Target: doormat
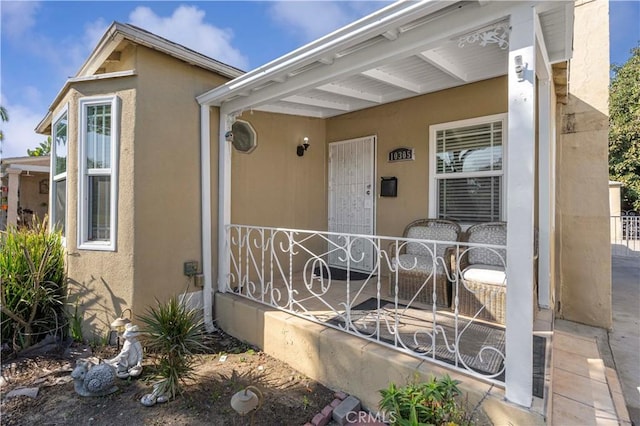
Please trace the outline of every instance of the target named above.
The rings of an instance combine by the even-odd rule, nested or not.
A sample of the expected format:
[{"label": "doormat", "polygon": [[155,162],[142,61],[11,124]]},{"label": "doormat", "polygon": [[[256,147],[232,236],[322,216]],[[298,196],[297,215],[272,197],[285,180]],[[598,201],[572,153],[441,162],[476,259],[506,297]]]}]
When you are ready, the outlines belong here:
[{"label": "doormat", "polygon": [[[333,267],[329,267],[327,270],[327,267],[323,265],[321,271],[321,267],[316,267],[314,270],[314,276],[333,280],[346,281],[347,279],[347,271],[344,269]],[[371,277],[375,277],[375,275],[350,270],[348,275],[350,281],[356,281],[365,280]]]},{"label": "doormat", "polygon": [[[433,357],[432,338],[426,333],[432,331],[435,326],[438,331],[435,341],[435,359],[455,365],[457,356],[449,350],[455,342],[455,318],[453,313],[439,312],[435,314],[435,325],[432,311],[413,308],[398,303],[397,328],[399,332],[395,335],[389,330],[395,326],[395,305],[393,301],[380,300],[380,309],[376,298],[371,298],[351,308],[352,330],[371,338],[401,347],[405,347],[419,354]],[[465,331],[460,335],[459,354],[464,364],[470,369],[484,375],[496,375],[504,368],[504,362],[500,353],[505,353],[505,328],[483,323],[473,322],[469,324],[469,320],[459,317],[458,322],[458,331]],[[544,338],[534,335],[534,379],[533,390],[535,396],[542,397],[544,378],[544,350],[540,351],[540,343],[544,346]],[[345,317],[337,316],[327,322],[345,329]],[[504,372],[494,378],[504,381]],[[376,325],[379,318],[379,337],[376,331]],[[481,352],[482,347],[495,349],[486,349]],[[541,365],[542,375],[539,375]],[[542,342],[536,342],[540,338]],[[458,360],[460,367],[462,363]]]}]

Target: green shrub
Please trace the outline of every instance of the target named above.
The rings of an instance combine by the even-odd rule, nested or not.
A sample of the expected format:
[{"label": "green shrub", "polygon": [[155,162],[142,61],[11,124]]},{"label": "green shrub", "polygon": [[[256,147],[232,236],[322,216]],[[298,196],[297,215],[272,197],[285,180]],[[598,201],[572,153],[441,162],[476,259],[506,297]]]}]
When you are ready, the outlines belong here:
[{"label": "green shrub", "polygon": [[0,232],[0,289],[1,330],[3,343],[12,341],[14,349],[25,348],[42,339],[49,332],[64,333],[67,322],[64,306],[66,291],[66,277],[64,263],[64,249],[62,245],[62,235],[58,232],[49,232],[47,219],[41,222],[34,222],[31,228],[19,228],[11,227],[6,231]]},{"label": "green shrub", "polygon": [[139,318],[144,325],[143,331],[147,334],[143,343],[149,351],[158,353],[157,374],[161,379],[157,384],[157,395],[165,395],[168,399],[172,399],[178,394],[182,394],[182,383],[187,379],[193,378],[194,356],[207,348],[203,344],[203,324],[199,317],[197,310],[189,310],[174,297],[164,304],[157,301],[157,308],[149,308],[145,314]]},{"label": "green shrub", "polygon": [[379,407],[386,412],[392,425],[405,426],[434,425],[471,425],[468,415],[455,398],[461,394],[458,386],[459,382],[446,375],[439,379],[432,377],[428,382],[413,382],[399,388],[392,382],[387,389],[380,390],[382,397]]}]

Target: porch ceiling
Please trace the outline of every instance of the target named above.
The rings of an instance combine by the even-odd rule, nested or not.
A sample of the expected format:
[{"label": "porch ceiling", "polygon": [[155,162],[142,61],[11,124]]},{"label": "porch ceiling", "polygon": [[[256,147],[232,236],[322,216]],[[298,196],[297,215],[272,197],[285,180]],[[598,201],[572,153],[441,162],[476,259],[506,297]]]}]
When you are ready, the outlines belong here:
[{"label": "porch ceiling", "polygon": [[509,17],[515,8],[535,7],[540,23],[540,28],[550,63],[569,60],[571,53],[573,25],[573,1],[562,2],[446,1],[433,1],[396,3],[202,95],[197,100],[204,105],[220,106],[225,114],[236,114],[248,109],[325,118],[507,74]]}]

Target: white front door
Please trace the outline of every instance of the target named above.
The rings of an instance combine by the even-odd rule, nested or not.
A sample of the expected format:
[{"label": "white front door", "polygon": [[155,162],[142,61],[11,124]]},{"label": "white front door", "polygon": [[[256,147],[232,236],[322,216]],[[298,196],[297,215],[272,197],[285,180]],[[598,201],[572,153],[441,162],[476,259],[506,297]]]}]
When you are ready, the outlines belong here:
[{"label": "white front door", "polygon": [[[328,209],[328,230],[332,232],[367,235],[373,235],[375,231],[375,135],[351,140],[329,143]],[[330,244],[328,261],[330,266],[346,268],[348,264],[351,269],[369,272],[374,268],[374,249],[372,243],[366,240],[356,238],[351,241],[349,259],[345,256],[345,252],[341,250],[334,250],[336,245]],[[330,240],[340,246],[345,246],[345,239],[333,235]]]}]

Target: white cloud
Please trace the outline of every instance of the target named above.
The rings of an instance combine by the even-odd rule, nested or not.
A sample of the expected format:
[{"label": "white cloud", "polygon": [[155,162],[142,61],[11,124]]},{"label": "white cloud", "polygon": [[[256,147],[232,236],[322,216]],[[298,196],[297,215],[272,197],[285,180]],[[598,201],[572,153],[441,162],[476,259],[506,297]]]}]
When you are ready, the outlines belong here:
[{"label": "white cloud", "polygon": [[[34,130],[43,117],[41,111],[35,111],[24,105],[18,104],[14,104],[8,99],[4,95],[0,95],[1,103],[6,109],[9,119],[7,122],[0,122],[0,127],[2,130],[4,138],[2,142],[2,158],[17,157],[27,156],[27,149],[33,149],[41,143],[46,140],[46,136],[37,134]],[[30,88],[33,97],[35,88]]]},{"label": "white cloud", "polygon": [[23,35],[35,25],[35,14],[40,5],[39,2],[31,1],[3,1],[0,7],[1,11],[0,15],[1,19],[2,30],[6,35],[14,38]]},{"label": "white cloud", "polygon": [[292,33],[300,35],[304,41],[310,41],[325,35],[370,13],[386,6],[389,2],[375,1],[278,1],[271,4],[269,12],[275,22],[289,28]]},{"label": "white cloud", "polygon": [[162,17],[155,14],[149,7],[143,6],[137,7],[129,16],[131,24],[139,27],[215,59],[245,70],[248,66],[248,59],[232,46],[233,32],[229,29],[222,29],[204,22],[205,12],[194,6],[183,6],[178,7],[170,17]]}]

